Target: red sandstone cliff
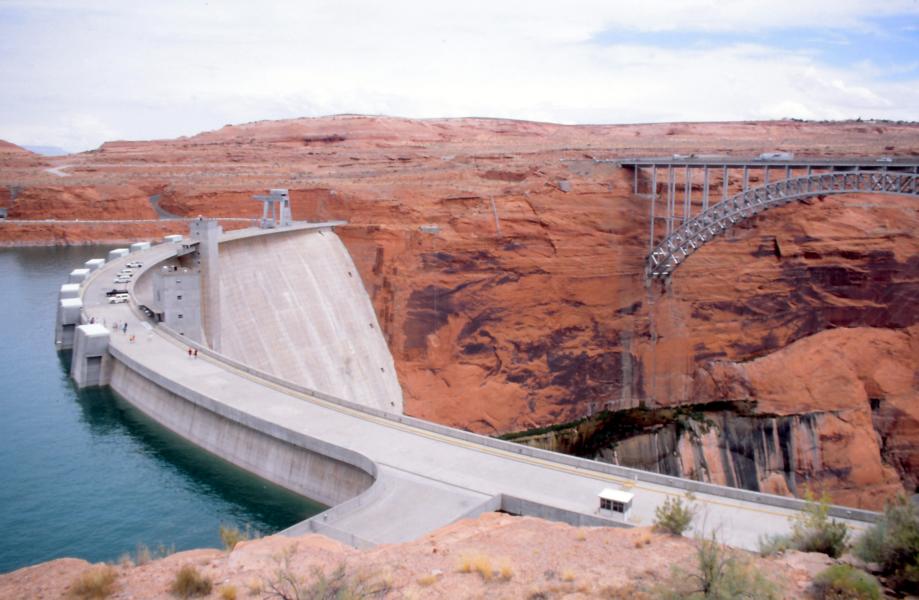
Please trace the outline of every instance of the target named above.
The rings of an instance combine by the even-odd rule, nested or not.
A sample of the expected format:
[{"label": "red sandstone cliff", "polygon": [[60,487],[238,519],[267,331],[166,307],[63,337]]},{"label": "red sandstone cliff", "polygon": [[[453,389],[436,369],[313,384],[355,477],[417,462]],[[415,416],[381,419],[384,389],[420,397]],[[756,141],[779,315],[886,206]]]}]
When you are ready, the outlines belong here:
[{"label": "red sandstone cliff", "polygon": [[[156,195],[161,209],[177,215],[256,216],[261,207],[248,197],[269,187],[290,187],[295,218],[349,220],[340,232],[372,297],[395,358],[409,414],[487,433],[498,433],[571,420],[602,409],[753,399],[757,415],[807,415],[787,435],[815,440],[809,455],[803,440],[785,464],[756,463],[755,485],[771,491],[801,490],[797,484],[825,487],[841,501],[875,507],[894,491],[915,489],[917,423],[914,405],[919,385],[914,341],[887,360],[901,372],[895,382],[852,365],[886,355],[887,334],[913,339],[919,314],[919,244],[915,200],[859,194],[812,200],[765,212],[698,251],[666,286],[646,286],[642,274],[647,245],[647,200],[632,195],[631,173],[592,158],[680,153],[727,153],[744,157],[779,148],[802,156],[919,155],[919,127],[910,124],[798,122],[574,126],[481,119],[415,121],[377,117],[342,116],[240,125],[177,140],[105,143],[98,151],[45,160],[67,174],[60,178],[42,166],[0,165],[0,187],[15,218],[155,218],[149,199]],[[0,224],[0,242],[70,243],[170,233],[183,227],[165,222],[137,227]],[[703,472],[685,459],[687,474],[726,482],[731,460],[712,460]],[[822,347],[822,334],[845,335],[846,344],[834,337],[835,356],[821,357],[805,343]],[[759,363],[780,365],[764,376]]]}]

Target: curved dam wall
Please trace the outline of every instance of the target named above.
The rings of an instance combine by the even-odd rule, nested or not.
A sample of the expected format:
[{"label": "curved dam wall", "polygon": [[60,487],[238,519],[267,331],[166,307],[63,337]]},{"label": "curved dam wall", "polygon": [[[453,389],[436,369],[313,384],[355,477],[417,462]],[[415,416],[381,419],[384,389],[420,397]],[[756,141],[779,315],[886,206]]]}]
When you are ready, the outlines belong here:
[{"label": "curved dam wall", "polygon": [[403,412],[402,394],[392,357],[359,274],[345,246],[331,229],[271,233],[267,235],[225,240],[220,245],[221,353],[240,362],[297,384],[368,407],[399,414]]},{"label": "curved dam wall", "polygon": [[110,386],[130,403],[160,424],[202,448],[250,472],[290,490],[329,506],[334,506],[360,495],[374,484],[377,466],[361,455],[258,419],[184,388],[112,348]]}]

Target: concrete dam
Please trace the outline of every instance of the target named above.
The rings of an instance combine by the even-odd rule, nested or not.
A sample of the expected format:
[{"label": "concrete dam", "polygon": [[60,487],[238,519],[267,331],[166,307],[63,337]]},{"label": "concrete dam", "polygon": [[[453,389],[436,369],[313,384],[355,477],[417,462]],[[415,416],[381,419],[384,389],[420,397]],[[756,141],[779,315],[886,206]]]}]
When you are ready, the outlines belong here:
[{"label": "concrete dam", "polygon": [[402,396],[393,361],[370,301],[347,249],[332,229],[307,235],[291,232],[225,242],[220,245],[221,352],[229,357],[291,382],[366,406],[402,414]]},{"label": "concrete dam", "polygon": [[[74,346],[72,374],[78,385],[107,385],[156,421],[214,454],[272,482],[331,506],[329,510],[291,528],[288,533],[319,532],[358,547],[411,540],[462,518],[494,510],[558,520],[577,525],[627,527],[652,524],[655,509],[669,497],[692,491],[707,517],[694,527],[718,531],[728,544],[754,549],[761,535],[787,532],[793,516],[805,506],[800,500],[686,480],[545,451],[442,426],[403,415],[401,393],[392,360],[360,277],[331,223],[290,224],[276,228],[239,230],[225,235],[203,223],[186,239],[170,239],[156,245],[138,244],[74,271],[61,292],[57,333],[61,347]],[[858,532],[877,517],[875,513],[833,506],[830,512]],[[124,283],[126,297],[113,302],[112,279],[131,264],[142,263]],[[612,494],[629,502],[615,511],[601,501]]]}]

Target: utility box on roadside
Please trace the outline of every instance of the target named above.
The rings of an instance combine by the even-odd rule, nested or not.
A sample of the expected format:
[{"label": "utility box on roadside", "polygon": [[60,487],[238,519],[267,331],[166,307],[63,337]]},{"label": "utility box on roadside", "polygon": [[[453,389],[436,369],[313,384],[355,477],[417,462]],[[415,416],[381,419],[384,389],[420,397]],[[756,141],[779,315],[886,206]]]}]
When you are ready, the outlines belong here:
[{"label": "utility box on roadside", "polygon": [[632,505],[634,494],[620,490],[616,490],[609,488],[605,488],[599,494],[599,514],[620,518],[624,520],[628,518]]}]

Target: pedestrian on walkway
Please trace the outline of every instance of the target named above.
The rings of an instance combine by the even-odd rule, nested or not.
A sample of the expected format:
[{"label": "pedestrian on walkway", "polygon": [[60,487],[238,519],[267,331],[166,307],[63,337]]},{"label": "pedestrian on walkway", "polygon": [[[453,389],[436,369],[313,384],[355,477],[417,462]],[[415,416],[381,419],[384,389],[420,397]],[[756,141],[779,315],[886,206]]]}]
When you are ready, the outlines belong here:
[{"label": "pedestrian on walkway", "polygon": [[127,325],[126,321],[123,325],[122,332],[123,330],[123,334],[126,334],[127,329]]},{"label": "pedestrian on walkway", "polygon": [[193,353],[193,357],[196,359],[198,355],[198,350],[196,349],[194,349]]},{"label": "pedestrian on walkway", "polygon": [[192,353],[193,351],[191,347],[189,347],[188,350],[188,355],[190,359],[192,357]]}]

